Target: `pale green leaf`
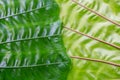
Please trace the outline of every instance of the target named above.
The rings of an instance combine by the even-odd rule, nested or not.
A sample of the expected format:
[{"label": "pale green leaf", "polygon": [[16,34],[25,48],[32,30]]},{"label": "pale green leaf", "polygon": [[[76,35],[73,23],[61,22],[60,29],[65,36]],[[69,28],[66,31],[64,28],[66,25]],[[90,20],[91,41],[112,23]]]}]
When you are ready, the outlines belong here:
[{"label": "pale green leaf", "polygon": [[[117,45],[115,46],[120,46],[120,27],[110,22],[88,10],[82,7],[75,3],[71,0],[57,0],[57,1],[61,7],[61,19],[66,27],[69,27],[75,30],[89,35],[112,44]],[[89,38],[75,33],[70,31],[66,29],[64,29],[64,42],[67,49],[68,54],[71,56],[78,56],[104,60],[118,63],[119,65],[120,63],[120,50],[108,45]],[[69,75],[68,80],[120,80],[120,68],[100,63],[84,61],[82,60],[77,60],[75,59],[71,62],[73,62],[73,66],[72,70]],[[118,0],[76,0],[76,1],[106,17],[115,22],[119,24],[120,24],[120,11],[119,7],[120,5],[120,1]]]}]

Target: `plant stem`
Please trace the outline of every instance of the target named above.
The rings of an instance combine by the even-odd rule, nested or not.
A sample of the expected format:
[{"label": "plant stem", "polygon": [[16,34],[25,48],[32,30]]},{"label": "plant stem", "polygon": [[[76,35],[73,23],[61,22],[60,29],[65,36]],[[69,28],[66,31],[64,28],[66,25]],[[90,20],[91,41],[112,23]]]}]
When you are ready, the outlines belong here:
[{"label": "plant stem", "polygon": [[110,22],[118,26],[119,28],[120,26],[120,24],[108,18],[97,12],[91,9],[86,6],[85,6],[79,2],[75,1],[77,0],[73,0],[71,1],[77,4],[87,10],[97,15]]},{"label": "plant stem", "polygon": [[71,56],[71,58],[84,60],[97,62],[108,64],[114,66],[120,67],[120,64],[115,63],[107,61],[97,59],[87,58],[75,56]]},{"label": "plant stem", "polygon": [[76,33],[90,38],[97,41],[108,45],[120,50],[120,47],[118,46],[107,42],[94,37],[83,33],[72,29],[67,27],[63,27],[66,29]]}]

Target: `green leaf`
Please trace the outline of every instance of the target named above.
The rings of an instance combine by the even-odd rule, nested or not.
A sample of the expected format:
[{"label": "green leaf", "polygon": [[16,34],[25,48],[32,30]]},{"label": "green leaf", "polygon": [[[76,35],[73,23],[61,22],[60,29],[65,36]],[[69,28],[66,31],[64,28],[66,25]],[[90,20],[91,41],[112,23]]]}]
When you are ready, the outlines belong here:
[{"label": "green leaf", "polygon": [[[57,0],[57,1],[61,7],[61,18],[64,24],[64,26],[69,27],[75,30],[89,35],[112,44],[117,45],[115,46],[120,46],[120,27],[106,20],[99,15],[99,16],[88,10],[82,7],[75,3],[71,0]],[[120,63],[120,50],[108,45],[89,38],[75,33],[68,30],[64,29],[64,42],[67,49],[68,54],[71,56],[77,56],[104,60],[118,63],[119,65]],[[119,80],[120,78],[120,69],[119,67],[115,67],[113,66],[100,63],[84,61],[80,60],[72,60],[73,64],[73,67],[69,75],[69,76],[68,80]],[[120,12],[118,7],[120,6],[120,1],[118,0],[76,0],[76,1],[89,8],[110,19],[111,20],[120,24]]]},{"label": "green leaf", "polygon": [[1,0],[0,3],[0,80],[66,80],[70,67],[70,60],[67,55],[64,47],[63,44],[61,33],[62,27],[63,26],[59,18],[59,8],[55,1],[53,0]]}]

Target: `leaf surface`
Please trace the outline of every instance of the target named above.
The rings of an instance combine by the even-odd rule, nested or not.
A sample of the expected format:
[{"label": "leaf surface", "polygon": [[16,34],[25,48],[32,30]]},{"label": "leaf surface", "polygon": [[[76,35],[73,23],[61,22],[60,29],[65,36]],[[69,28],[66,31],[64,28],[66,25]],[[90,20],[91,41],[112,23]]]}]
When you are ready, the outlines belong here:
[{"label": "leaf surface", "polygon": [[61,33],[62,27],[63,26],[59,18],[59,8],[55,1],[53,0],[1,0],[0,3],[0,80],[66,80],[67,75],[70,68],[70,60],[67,55],[64,47],[63,44]]},{"label": "leaf surface", "polygon": [[[115,45],[120,46],[120,27],[106,20],[84,8],[73,2],[71,1],[73,0],[57,0],[59,4],[61,7],[61,18],[65,26],[94,37],[107,42]],[[89,38],[75,33],[68,30],[64,29],[64,42],[67,49],[67,53],[71,56],[77,56],[89,58],[98,59],[114,62],[120,64],[120,50],[108,45]],[[73,64],[73,67],[71,72],[70,73],[68,80],[119,80],[120,78],[120,68],[100,63],[86,61],[80,60],[73,59],[75,60],[72,60]],[[118,8],[120,5],[120,1],[118,0],[74,0],[91,9],[99,13],[115,22],[119,23],[120,25],[120,9]]]}]

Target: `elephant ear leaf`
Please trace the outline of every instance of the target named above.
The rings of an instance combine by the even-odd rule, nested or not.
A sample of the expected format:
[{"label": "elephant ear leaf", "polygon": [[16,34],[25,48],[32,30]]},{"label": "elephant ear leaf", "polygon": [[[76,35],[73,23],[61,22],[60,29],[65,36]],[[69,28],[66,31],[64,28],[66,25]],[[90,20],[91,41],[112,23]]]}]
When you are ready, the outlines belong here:
[{"label": "elephant ear leaf", "polygon": [[61,32],[62,28],[62,24],[59,18],[59,8],[55,1],[53,0],[0,0],[0,80],[66,80],[66,77],[68,73],[70,64],[70,60],[66,54],[65,48],[64,48],[62,40]]}]

